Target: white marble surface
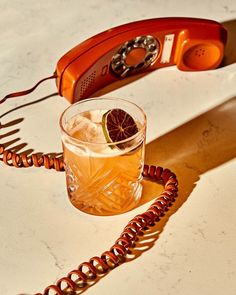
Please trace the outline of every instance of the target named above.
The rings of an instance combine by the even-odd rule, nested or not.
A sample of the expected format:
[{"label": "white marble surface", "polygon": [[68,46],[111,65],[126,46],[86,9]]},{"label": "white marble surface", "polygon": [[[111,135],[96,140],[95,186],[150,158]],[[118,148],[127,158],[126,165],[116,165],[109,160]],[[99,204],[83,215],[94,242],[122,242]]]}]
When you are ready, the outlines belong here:
[{"label": "white marble surface", "polygon": [[[148,115],[147,162],[171,168],[176,172],[180,182],[180,194],[176,203],[166,216],[141,243],[146,251],[136,250],[136,256],[130,261],[119,266],[86,290],[84,294],[156,294],[169,295],[198,294],[205,295],[236,294],[236,190],[235,180],[236,162],[236,46],[232,40],[226,65],[216,71],[184,73],[173,67],[160,70],[108,94],[130,99],[141,105]],[[159,188],[146,187],[147,193],[140,207],[126,214],[104,218],[86,215],[73,208],[67,198],[64,173],[43,169],[17,169],[0,164],[0,184],[1,190],[0,213],[0,294],[8,295],[31,294],[42,291],[48,285],[53,283],[81,263],[109,248],[119,235],[123,227],[133,216],[146,210]],[[189,16],[213,19],[231,25],[230,36],[236,39],[236,1],[180,1],[155,0],[117,1],[99,0],[93,1],[60,1],[0,0],[0,95],[30,87],[37,81],[53,72],[57,61],[65,52],[85,39],[110,27],[140,19],[167,16]],[[0,131],[0,143],[12,142],[11,147],[18,147],[20,151],[61,152],[58,118],[68,103],[57,95],[49,96],[57,91],[54,82],[48,81],[29,96],[10,100],[0,106],[0,120],[3,127]]]}]

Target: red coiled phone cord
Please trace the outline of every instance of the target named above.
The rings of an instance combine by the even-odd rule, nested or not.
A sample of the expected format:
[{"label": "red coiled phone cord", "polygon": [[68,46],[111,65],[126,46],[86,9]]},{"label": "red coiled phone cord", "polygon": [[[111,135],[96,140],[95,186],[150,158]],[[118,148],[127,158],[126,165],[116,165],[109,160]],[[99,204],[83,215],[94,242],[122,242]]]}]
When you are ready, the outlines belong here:
[{"label": "red coiled phone cord", "polygon": [[11,150],[4,147],[4,145],[0,144],[0,155],[2,156],[0,159],[2,161],[7,165],[11,166],[15,166],[17,168],[25,167],[26,168],[33,166],[35,167],[39,167],[43,166],[47,169],[51,169],[52,168],[56,170],[57,171],[63,171],[64,169],[64,164],[62,156],[51,156],[48,154],[44,154],[34,153],[30,155],[28,155],[25,153],[17,153]]}]

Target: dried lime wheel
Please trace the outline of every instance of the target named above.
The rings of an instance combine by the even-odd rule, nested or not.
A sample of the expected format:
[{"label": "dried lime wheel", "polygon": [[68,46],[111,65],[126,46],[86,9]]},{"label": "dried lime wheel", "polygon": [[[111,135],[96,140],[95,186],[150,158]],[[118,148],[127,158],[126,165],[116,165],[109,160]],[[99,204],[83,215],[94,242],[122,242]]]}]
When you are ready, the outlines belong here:
[{"label": "dried lime wheel", "polygon": [[[104,134],[106,139],[108,143],[114,143],[122,141],[127,139],[131,137],[137,133],[138,132],[138,128],[136,123],[132,116],[123,110],[116,108],[118,109],[114,109],[110,110],[103,115],[102,120],[102,125]],[[118,147],[121,148],[125,145],[123,145],[119,144]]]}]

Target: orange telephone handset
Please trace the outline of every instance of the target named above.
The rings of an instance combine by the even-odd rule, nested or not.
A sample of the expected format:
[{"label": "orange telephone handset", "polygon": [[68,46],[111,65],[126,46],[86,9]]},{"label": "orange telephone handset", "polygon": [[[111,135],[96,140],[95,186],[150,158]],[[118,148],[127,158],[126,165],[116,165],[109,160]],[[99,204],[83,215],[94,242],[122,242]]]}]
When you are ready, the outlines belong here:
[{"label": "orange telephone handset", "polygon": [[227,37],[227,33],[223,26],[216,21],[194,18],[156,18],[134,22],[116,27],[94,36],[73,48],[68,52],[58,61],[56,70],[57,78],[57,86],[60,94],[66,98],[72,103],[80,99],[88,97],[100,89],[109,84],[136,74],[176,64],[180,70],[189,71],[209,70],[218,67],[222,60]]}]

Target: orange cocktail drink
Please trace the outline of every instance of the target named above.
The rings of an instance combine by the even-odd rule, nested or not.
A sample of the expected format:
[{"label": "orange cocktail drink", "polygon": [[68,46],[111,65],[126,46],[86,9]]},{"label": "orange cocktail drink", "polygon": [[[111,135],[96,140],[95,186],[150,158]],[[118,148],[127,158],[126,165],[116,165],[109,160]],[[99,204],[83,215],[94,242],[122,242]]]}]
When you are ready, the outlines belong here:
[{"label": "orange cocktail drink", "polygon": [[103,215],[118,214],[127,211],[136,206],[141,196],[142,191],[142,187],[141,183],[144,154],[146,123],[146,117],[142,110],[136,105],[130,102],[124,100],[111,98],[96,98],[84,100],[71,106],[63,113],[60,121],[62,133],[62,138],[68,194],[71,202],[75,207],[90,214]]}]

